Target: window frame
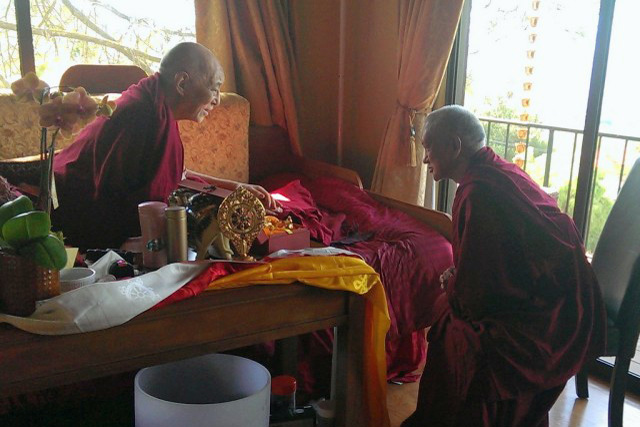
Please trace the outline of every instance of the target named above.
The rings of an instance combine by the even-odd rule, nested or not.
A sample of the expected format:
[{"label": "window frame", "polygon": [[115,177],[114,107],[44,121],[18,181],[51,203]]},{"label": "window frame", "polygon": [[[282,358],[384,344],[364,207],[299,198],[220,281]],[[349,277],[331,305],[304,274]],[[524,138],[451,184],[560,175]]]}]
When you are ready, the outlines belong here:
[{"label": "window frame", "polygon": [[33,44],[33,40],[30,15],[30,0],[14,0],[14,4],[16,16],[16,27],[19,53],[20,67],[20,71],[23,76],[29,72],[35,72],[35,56]]}]

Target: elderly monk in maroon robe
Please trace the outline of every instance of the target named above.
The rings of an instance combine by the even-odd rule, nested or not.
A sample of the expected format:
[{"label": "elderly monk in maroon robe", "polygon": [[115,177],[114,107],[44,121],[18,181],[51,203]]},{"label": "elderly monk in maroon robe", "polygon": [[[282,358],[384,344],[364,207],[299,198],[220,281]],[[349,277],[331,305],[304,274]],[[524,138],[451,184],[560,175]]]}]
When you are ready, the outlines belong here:
[{"label": "elderly monk in maroon robe", "polygon": [[111,118],[100,117],[85,128],[71,145],[56,156],[54,170],[60,207],[53,214],[54,226],[62,230],[70,243],[86,248],[117,248],[129,237],[140,235],[137,205],[145,201],[164,201],[184,177],[199,177],[219,187],[233,190],[242,185],[262,199],[268,208],[276,207],[269,193],[261,187],[201,175],[184,169],[183,147],[176,120],[189,120],[201,122],[220,101],[220,89],[225,76],[218,61],[209,50],[200,44],[185,42],[174,47],[162,59],[159,72],[133,85],[116,101],[117,108]]},{"label": "elderly monk in maroon robe", "polygon": [[447,106],[428,115],[423,144],[426,152],[425,161],[436,180],[450,178],[459,184],[453,208],[453,243],[454,265],[441,278],[445,291],[435,303],[436,319],[430,330],[427,361],[420,385],[417,410],[402,426],[477,426],[532,427],[548,425],[548,413],[570,377],[576,373],[587,358],[601,353],[605,343],[605,312],[596,278],[585,255],[582,240],[572,220],[558,209],[557,204],[519,167],[500,158],[486,145],[483,127],[473,114],[459,106]]}]

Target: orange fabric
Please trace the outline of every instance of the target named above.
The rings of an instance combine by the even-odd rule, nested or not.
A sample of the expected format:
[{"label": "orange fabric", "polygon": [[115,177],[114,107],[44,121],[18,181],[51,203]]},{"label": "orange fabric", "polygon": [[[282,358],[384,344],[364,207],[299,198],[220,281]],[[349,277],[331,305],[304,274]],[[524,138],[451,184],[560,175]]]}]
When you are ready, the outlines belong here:
[{"label": "orange fabric", "polygon": [[425,113],[431,110],[440,86],[448,60],[464,0],[399,0],[399,66],[398,73],[397,106],[387,125],[379,152],[372,184],[373,191],[410,203],[422,204],[425,192],[426,176],[422,166],[422,152],[419,129],[421,114],[415,117],[416,133],[416,167],[410,166],[412,154],[409,142],[410,116],[411,110]]},{"label": "orange fabric", "polygon": [[377,273],[360,258],[341,256],[297,257],[280,259],[219,278],[211,283],[208,290],[225,289],[256,285],[301,283],[326,289],[348,291],[363,295],[367,302],[365,312],[365,329],[363,363],[363,372],[365,403],[367,420],[364,425],[375,427],[388,427],[390,423],[386,401],[386,372],[385,339],[390,323],[384,290]]},{"label": "orange fabric", "polygon": [[227,79],[233,79],[235,87],[225,85],[225,90],[233,90],[249,100],[251,107],[251,123],[263,126],[277,125],[288,131],[292,152],[297,155],[302,155],[299,140],[298,123],[296,106],[297,72],[292,42],[289,29],[288,9],[287,2],[248,0],[240,2],[233,0],[195,0],[196,14],[196,32],[197,40],[219,55]]}]

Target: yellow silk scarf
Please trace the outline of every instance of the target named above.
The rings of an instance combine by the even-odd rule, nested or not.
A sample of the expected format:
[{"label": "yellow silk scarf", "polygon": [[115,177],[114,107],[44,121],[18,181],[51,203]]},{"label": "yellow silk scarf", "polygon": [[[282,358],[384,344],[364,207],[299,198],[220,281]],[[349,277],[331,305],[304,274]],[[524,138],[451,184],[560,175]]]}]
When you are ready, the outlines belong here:
[{"label": "yellow silk scarf", "polygon": [[365,404],[368,421],[364,425],[373,426],[388,427],[390,423],[386,401],[386,369],[385,338],[390,322],[384,289],[377,273],[361,259],[347,256],[329,256],[313,257],[309,256],[278,259],[262,265],[225,276],[212,282],[207,290],[227,289],[252,285],[280,284],[290,284],[296,282],[331,290],[348,291],[363,295],[367,302],[365,318],[365,331],[363,363]]}]

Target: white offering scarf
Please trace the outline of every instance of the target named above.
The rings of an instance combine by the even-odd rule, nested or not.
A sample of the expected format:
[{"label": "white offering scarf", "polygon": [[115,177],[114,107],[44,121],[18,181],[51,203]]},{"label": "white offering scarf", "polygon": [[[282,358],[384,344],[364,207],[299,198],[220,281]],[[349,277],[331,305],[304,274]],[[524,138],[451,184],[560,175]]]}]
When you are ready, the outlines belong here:
[{"label": "white offering scarf", "polygon": [[[104,329],[122,324],[152,307],[175,292],[207,268],[209,262],[170,264],[150,273],[125,280],[95,283],[67,292],[43,302],[30,317],[20,317],[0,313],[0,322],[5,322],[25,331],[43,335],[63,335],[94,331]],[[99,278],[105,277],[112,262],[121,259],[115,252],[109,252],[91,266]]]},{"label": "white offering scarf", "polygon": [[[120,325],[149,309],[175,292],[205,270],[212,263],[208,261],[176,263],[165,266],[153,272],[121,281],[99,281],[108,275],[108,268],[113,262],[122,258],[111,250],[90,267],[96,271],[99,282],[64,293],[43,302],[30,317],[20,317],[0,313],[0,323],[4,322],[31,333],[43,335],[63,335],[95,331]],[[334,247],[324,247],[299,250],[281,250],[269,255],[271,259],[295,256],[333,256],[337,255],[360,256],[352,252]]]}]

